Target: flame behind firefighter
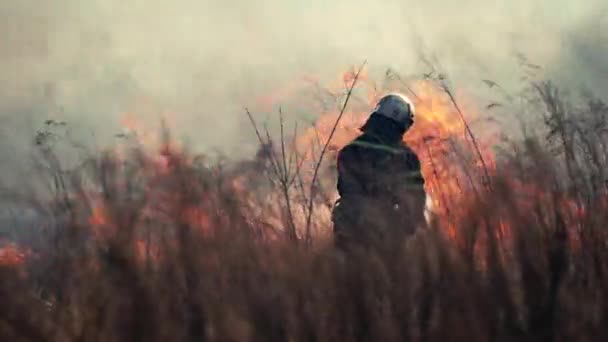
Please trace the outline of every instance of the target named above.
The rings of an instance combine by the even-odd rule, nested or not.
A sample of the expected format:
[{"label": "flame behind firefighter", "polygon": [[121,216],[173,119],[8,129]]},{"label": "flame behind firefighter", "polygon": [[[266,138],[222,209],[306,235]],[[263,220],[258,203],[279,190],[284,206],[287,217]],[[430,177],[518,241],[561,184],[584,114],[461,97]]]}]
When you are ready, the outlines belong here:
[{"label": "flame behind firefighter", "polygon": [[382,97],[365,124],[361,128],[362,134],[339,151],[337,163],[338,173],[338,192],[340,197],[333,211],[334,233],[335,245],[342,250],[354,245],[368,247],[377,243],[398,242],[415,231],[426,220],[424,215],[426,196],[420,162],[416,154],[403,141],[403,136],[414,123],[414,104],[402,94],[390,94]]}]

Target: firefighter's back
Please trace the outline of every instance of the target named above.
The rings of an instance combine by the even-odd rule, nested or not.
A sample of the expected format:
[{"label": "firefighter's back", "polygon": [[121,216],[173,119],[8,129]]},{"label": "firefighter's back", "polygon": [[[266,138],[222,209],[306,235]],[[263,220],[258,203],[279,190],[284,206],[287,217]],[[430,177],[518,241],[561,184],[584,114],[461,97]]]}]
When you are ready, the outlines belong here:
[{"label": "firefighter's back", "polygon": [[338,245],[355,242],[369,244],[376,238],[393,235],[392,232],[406,232],[407,228],[402,226],[415,216],[407,213],[399,205],[401,196],[398,192],[403,190],[403,175],[419,172],[420,168],[416,155],[403,143],[393,144],[385,144],[372,135],[363,134],[350,143],[340,151],[338,159],[338,190],[340,199],[334,214],[335,219],[334,225],[336,241]]}]

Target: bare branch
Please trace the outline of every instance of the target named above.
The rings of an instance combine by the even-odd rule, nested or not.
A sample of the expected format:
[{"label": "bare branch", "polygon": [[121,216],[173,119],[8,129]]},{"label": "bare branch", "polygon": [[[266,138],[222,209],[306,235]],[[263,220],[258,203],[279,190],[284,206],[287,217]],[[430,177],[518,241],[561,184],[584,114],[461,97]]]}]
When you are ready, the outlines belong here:
[{"label": "bare branch", "polygon": [[315,184],[317,180],[319,170],[323,161],[324,156],[331,141],[336,131],[340,121],[344,114],[349,101],[353,92],[354,88],[357,83],[359,79],[360,74],[366,65],[368,61],[364,61],[360,68],[358,70],[354,77],[350,87],[346,95],[345,101],[337,118],[334,124],[327,140],[323,146],[321,153],[315,165],[312,180],[310,186],[310,196],[308,206],[308,211],[306,221],[306,230],[308,234],[310,232],[310,228],[313,211],[313,202],[316,188]]}]

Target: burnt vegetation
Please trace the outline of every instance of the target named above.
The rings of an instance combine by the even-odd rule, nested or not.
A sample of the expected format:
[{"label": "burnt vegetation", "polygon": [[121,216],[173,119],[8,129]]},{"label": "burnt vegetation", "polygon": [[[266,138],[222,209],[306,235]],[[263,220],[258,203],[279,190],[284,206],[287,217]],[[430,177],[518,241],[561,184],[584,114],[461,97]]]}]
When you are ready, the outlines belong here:
[{"label": "burnt vegetation", "polygon": [[[27,252],[22,261],[0,265],[0,340],[5,341],[548,341],[608,341],[608,202],[606,182],[608,106],[590,94],[571,99],[551,82],[533,82],[519,97],[528,109],[542,115],[544,127],[518,140],[503,140],[494,170],[482,163],[468,173],[484,180],[467,190],[466,198],[449,218],[449,229],[436,222],[399,245],[398,250],[378,248],[357,250],[346,256],[332,250],[328,236],[332,227],[313,210],[330,205],[317,182],[320,167],[316,165],[311,183],[301,172],[303,160],[289,150],[281,116],[281,137],[277,143],[259,127],[260,151],[254,160],[235,164],[214,162],[174,146],[166,130],[160,149],[151,153],[138,144],[136,137],[122,136],[122,153],[99,153],[66,170],[54,147],[67,123],[48,121],[35,139],[50,199],[39,200],[4,191],[11,201],[36,212],[41,222],[35,229],[38,237],[19,244]],[[482,158],[471,129],[469,159]],[[436,80],[456,106],[455,100],[443,76]],[[494,102],[487,109],[509,106],[508,99]],[[316,154],[321,161],[329,144],[320,144]],[[499,86],[486,80],[488,87]]]}]

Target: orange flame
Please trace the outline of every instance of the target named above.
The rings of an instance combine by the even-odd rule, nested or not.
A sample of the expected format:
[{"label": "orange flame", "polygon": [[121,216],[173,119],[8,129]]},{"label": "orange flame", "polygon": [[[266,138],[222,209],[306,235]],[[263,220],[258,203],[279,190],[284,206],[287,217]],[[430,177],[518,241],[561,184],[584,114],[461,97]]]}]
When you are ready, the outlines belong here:
[{"label": "orange flame", "polygon": [[[435,87],[429,82],[420,81],[413,84],[410,89],[415,95],[409,97],[414,101],[416,108],[415,124],[405,136],[403,140],[416,151],[421,160],[423,174],[426,180],[426,189],[432,200],[434,211],[446,215],[449,205],[457,202],[462,194],[462,186],[458,180],[463,174],[454,163],[454,153],[450,141],[455,144],[468,144],[465,134],[465,124],[456,111],[453,104],[443,92]],[[313,163],[318,158],[323,145],[328,139],[339,115],[338,111],[322,114],[315,125],[297,137],[296,146],[305,159]],[[329,150],[334,158],[336,152],[361,133],[359,129],[370,115],[368,111],[346,112],[339,123],[329,146]],[[487,167],[493,167],[494,158],[491,148],[491,139],[485,139],[480,147]],[[374,91],[368,90],[369,108],[373,108],[377,97]],[[472,111],[466,111],[466,120],[473,120],[478,116]],[[475,159],[472,166],[476,168],[481,164]]]},{"label": "orange flame", "polygon": [[21,249],[17,245],[13,243],[9,243],[2,247],[0,247],[0,266],[15,266],[23,264],[23,263],[30,253],[29,251]]}]

